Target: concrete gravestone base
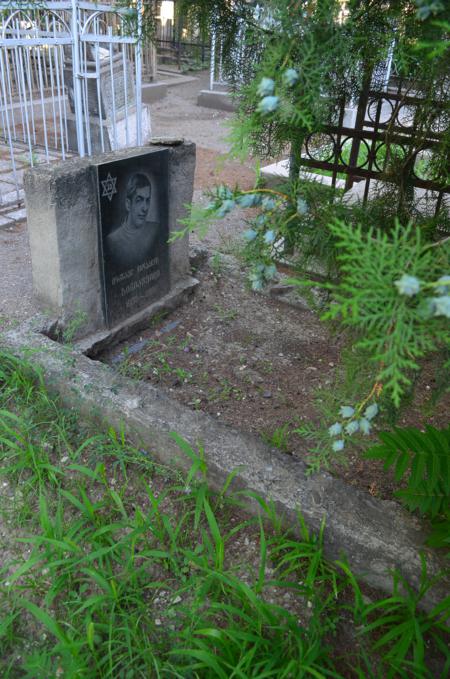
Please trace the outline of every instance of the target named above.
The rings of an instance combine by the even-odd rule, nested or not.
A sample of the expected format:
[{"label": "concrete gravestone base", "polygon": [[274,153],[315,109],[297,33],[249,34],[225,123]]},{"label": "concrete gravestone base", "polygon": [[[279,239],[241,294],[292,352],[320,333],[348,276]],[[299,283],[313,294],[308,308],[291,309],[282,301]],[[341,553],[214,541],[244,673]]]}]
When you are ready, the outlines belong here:
[{"label": "concrete gravestone base", "polygon": [[89,159],[75,159],[30,170],[24,178],[34,289],[38,299],[62,327],[72,324],[72,339],[94,334],[96,343],[101,336],[121,338],[126,330],[136,330],[151,314],[181,302],[197,282],[190,277],[188,241],[186,236],[167,245],[167,239],[179,229],[179,220],[186,215],[186,206],[192,199],[195,164],[195,145],[179,140],[160,142],[141,148],[100,155]]}]

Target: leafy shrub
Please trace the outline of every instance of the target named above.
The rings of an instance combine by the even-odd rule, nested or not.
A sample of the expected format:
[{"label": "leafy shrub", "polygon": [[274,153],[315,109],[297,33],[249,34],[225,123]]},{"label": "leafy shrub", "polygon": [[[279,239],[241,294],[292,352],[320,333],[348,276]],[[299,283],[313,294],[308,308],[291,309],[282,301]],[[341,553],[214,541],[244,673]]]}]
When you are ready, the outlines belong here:
[{"label": "leafy shrub", "polygon": [[[334,320],[361,333],[356,346],[368,352],[373,362],[377,364],[377,378],[397,407],[407,386],[411,384],[410,372],[419,369],[418,360],[448,343],[448,319],[439,315],[430,307],[431,291],[436,284],[448,259],[448,243],[441,248],[431,247],[423,242],[420,232],[409,225],[403,227],[398,223],[389,236],[380,230],[370,230],[366,234],[361,226],[357,227],[336,220],[329,226],[336,240],[342,279],[337,285],[326,286],[332,291],[333,301],[323,318]],[[421,286],[416,293],[398,285],[405,280],[406,274]]]}]

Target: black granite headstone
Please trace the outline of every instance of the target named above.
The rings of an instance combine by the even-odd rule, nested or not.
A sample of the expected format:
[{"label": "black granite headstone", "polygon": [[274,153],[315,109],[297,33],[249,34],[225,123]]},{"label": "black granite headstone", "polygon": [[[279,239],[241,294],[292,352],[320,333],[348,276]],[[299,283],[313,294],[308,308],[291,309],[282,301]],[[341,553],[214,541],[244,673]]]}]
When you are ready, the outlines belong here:
[{"label": "black granite headstone", "polygon": [[103,274],[103,292],[105,320],[109,328],[131,316],[166,294],[170,287],[169,271],[168,224],[168,150],[158,150],[134,157],[98,165],[100,244],[101,269]]}]

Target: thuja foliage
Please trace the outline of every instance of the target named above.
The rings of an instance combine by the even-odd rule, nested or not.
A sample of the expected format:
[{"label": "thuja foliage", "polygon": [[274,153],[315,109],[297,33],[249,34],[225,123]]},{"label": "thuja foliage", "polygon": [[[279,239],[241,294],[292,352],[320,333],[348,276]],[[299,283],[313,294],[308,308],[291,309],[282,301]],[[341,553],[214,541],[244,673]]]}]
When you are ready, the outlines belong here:
[{"label": "thuja foliage", "polygon": [[[252,218],[244,235],[249,259],[253,259],[251,281],[256,290],[272,277],[271,259],[280,255],[280,242],[284,243],[284,256],[293,250],[299,254],[296,265],[326,260],[328,274],[338,278],[338,283],[329,286],[333,303],[324,318],[335,320],[365,336],[357,340],[377,365],[377,378],[397,407],[420,358],[447,343],[448,293],[436,300],[432,288],[442,276],[448,275],[448,241],[441,235],[446,223],[445,209],[435,219],[419,212],[409,185],[411,164],[422,144],[425,130],[440,129],[439,142],[427,159],[436,181],[444,186],[448,178],[449,112],[444,106],[450,66],[447,49],[432,49],[431,45],[448,44],[448,13],[443,4],[394,0],[382,4],[353,1],[347,3],[347,14],[342,15],[342,3],[326,0],[307,2],[287,0],[267,0],[249,23],[250,32],[259,31],[263,46],[254,69],[254,78],[241,91],[241,107],[235,127],[235,146],[263,154],[274,154],[291,148],[291,182],[278,190],[256,190],[252,197],[235,190],[219,187],[206,211],[211,216],[225,216],[235,206],[260,208],[260,214]],[[332,120],[337,106],[359,92],[368,81],[376,86],[376,66],[386,57],[395,37],[395,67],[407,90],[423,100],[413,118],[414,135],[405,158],[391,155],[390,166],[384,168],[390,180],[385,184],[390,200],[379,197],[365,207],[350,205],[346,197],[298,179],[298,163],[305,135]],[[419,295],[406,295],[396,286],[403,276],[418,277],[422,282]],[[408,224],[408,217],[413,217],[420,231]],[[241,14],[241,6],[237,2],[235,13]],[[389,145],[389,128],[386,132],[386,144]],[[196,2],[189,4],[193,13]],[[221,20],[226,23],[226,11]]]},{"label": "thuja foliage", "polygon": [[[184,0],[182,6],[194,20],[213,23],[230,46],[230,69],[235,81],[240,107],[235,127],[234,147],[237,152],[255,151],[259,156],[273,156],[286,151],[286,146],[291,145],[293,170],[297,170],[304,138],[308,132],[319,131],[323,125],[335,120],[335,112],[342,101],[349,103],[370,82],[375,89],[383,83],[384,73],[377,68],[387,57],[395,39],[394,57],[397,75],[405,82],[406,90],[423,99],[414,116],[413,141],[406,154],[389,168],[390,179],[400,187],[402,210],[408,211],[408,183],[415,155],[420,148],[425,131],[433,128],[441,133],[440,143],[433,151],[433,176],[444,183],[448,177],[448,150],[450,145],[449,112],[445,105],[447,81],[449,74],[448,45],[448,11],[441,2],[427,2],[408,0],[391,0],[382,3],[351,0],[344,5],[338,0],[268,0],[261,3],[238,2],[230,4],[225,0],[206,3],[202,0]],[[251,46],[253,69],[243,69],[231,42],[238,37],[239,42]],[[392,129],[386,130],[386,142],[389,148]],[[273,85],[264,91],[260,90],[262,81]]]},{"label": "thuja foliage", "polygon": [[[355,345],[365,351],[377,365],[376,377],[398,407],[405,387],[411,385],[411,372],[419,369],[418,360],[446,344],[449,340],[448,323],[450,316],[449,301],[450,277],[446,286],[439,282],[442,272],[449,261],[450,244],[439,247],[424,243],[419,230],[411,226],[403,227],[398,223],[389,235],[379,230],[371,229],[365,233],[360,225],[355,227],[335,220],[329,226],[338,250],[337,258],[340,265],[341,279],[337,285],[326,286],[332,291],[333,303],[324,315],[324,319],[338,319],[345,326],[354,328],[358,333]],[[443,304],[442,314],[433,304],[442,299]],[[407,287],[408,280],[418,288]],[[441,288],[444,294],[437,294]]]},{"label": "thuja foliage", "polygon": [[[179,436],[173,437],[192,464],[186,476],[159,465],[148,450],[133,448],[120,433],[98,430],[95,436],[80,435],[72,412],[69,417],[47,393],[41,375],[15,357],[2,353],[0,357],[0,482],[8,491],[8,502],[0,504],[7,549],[0,570],[0,676],[39,679],[62,676],[95,679],[138,677],[220,678],[347,677],[402,677],[428,679],[447,676],[450,666],[448,635],[449,599],[443,599],[426,612],[422,607],[425,595],[439,577],[428,575],[425,560],[418,590],[395,574],[393,596],[368,600],[345,560],[331,561],[324,556],[326,525],[316,532],[309,531],[300,513],[295,532],[285,531],[273,506],[252,492],[232,489],[233,472],[218,494],[208,488],[208,469],[203,450],[195,450]],[[262,516],[253,520],[242,512],[242,501],[246,497],[259,504]],[[255,549],[242,557],[242,544],[250,539]],[[16,542],[10,536],[16,532],[21,536]]]},{"label": "thuja foliage", "polygon": [[[323,319],[347,330],[350,343],[373,365],[373,386],[355,402],[339,404],[331,420],[318,427],[305,424],[296,431],[310,440],[309,471],[316,471],[343,458],[348,442],[370,436],[388,400],[397,408],[412,388],[424,358],[439,351],[443,357],[449,349],[450,286],[448,220],[445,209],[433,218],[412,188],[412,172],[420,171],[444,188],[449,182],[450,116],[447,101],[450,72],[449,43],[450,28],[448,7],[440,1],[394,0],[381,3],[350,0],[343,16],[341,3],[325,0],[310,1],[267,0],[256,10],[252,3],[235,3],[234,11],[219,9],[225,3],[215,2],[212,11],[223,33],[237,35],[236,15],[245,23],[247,43],[257,53],[250,67],[234,64],[234,81],[240,106],[232,134],[233,152],[266,156],[290,153],[290,180],[275,190],[258,186],[252,192],[222,186],[210,193],[210,202],[200,217],[204,226],[210,218],[223,217],[236,207],[252,209],[243,235],[252,288],[259,290],[276,275],[274,259],[289,259],[298,269],[297,285],[321,287],[329,294]],[[321,133],[324,125],[335,122],[339,104],[357,98],[364,87],[379,87],[384,74],[377,69],[395,43],[394,62],[403,95],[414,95],[421,103],[415,108],[410,145],[402,152],[395,138],[394,125],[386,128],[382,183],[378,195],[365,206],[350,203],[342,193],[304,181],[299,173],[304,141],[309,132]],[[405,481],[409,460],[414,467],[407,490],[400,496],[408,508],[431,516],[435,524],[434,543],[443,546],[450,528],[449,517],[436,498],[448,499],[448,451],[441,433],[395,429],[395,449],[386,445],[375,449],[388,468],[395,462],[397,482]],[[424,137],[432,129],[437,143],[431,151],[423,147]],[[316,276],[304,281],[311,268],[320,271],[328,280]],[[200,3],[188,2],[192,17]],[[440,369],[443,375],[449,366],[442,359]],[[319,137],[318,153],[327,152]],[[403,650],[405,641],[400,639],[397,646]]]}]

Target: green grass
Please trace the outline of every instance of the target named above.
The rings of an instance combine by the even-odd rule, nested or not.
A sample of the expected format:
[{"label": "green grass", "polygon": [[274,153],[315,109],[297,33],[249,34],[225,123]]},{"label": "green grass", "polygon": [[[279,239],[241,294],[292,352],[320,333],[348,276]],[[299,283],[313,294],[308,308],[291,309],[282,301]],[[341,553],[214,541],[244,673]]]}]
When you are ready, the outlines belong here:
[{"label": "green grass", "polygon": [[[57,677],[86,679],[172,677],[199,679],[335,677],[447,677],[450,661],[443,622],[449,612],[448,600],[427,614],[419,610],[420,599],[430,582],[424,571],[420,592],[395,590],[393,597],[367,604],[358,583],[344,561],[328,562],[324,555],[324,524],[318,534],[310,533],[299,512],[297,529],[286,533],[274,507],[248,491],[232,491],[233,472],[219,494],[210,492],[205,454],[174,434],[181,451],[190,459],[191,469],[186,476],[157,464],[150,451],[131,447],[123,435],[112,430],[90,436],[73,413],[67,413],[47,394],[41,375],[9,355],[0,354],[0,485],[14,491],[15,506],[2,494],[0,518],[2,522],[2,567],[0,573],[0,677],[42,679]],[[260,519],[250,518],[240,507],[245,496],[261,506]]]},{"label": "green grass", "polygon": [[282,452],[288,453],[290,449],[290,445],[289,441],[291,432],[291,427],[290,423],[285,423],[277,427],[271,432],[264,432],[262,435],[263,440],[270,446],[276,448]]}]

